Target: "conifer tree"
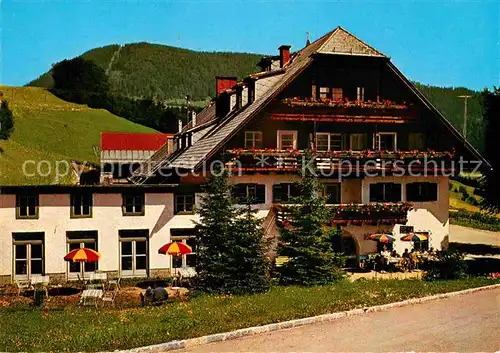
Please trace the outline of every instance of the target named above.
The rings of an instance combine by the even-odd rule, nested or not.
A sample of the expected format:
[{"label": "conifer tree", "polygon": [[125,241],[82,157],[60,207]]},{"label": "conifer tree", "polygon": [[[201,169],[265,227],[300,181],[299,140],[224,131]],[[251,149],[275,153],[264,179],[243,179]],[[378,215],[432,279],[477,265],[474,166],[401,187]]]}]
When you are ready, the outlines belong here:
[{"label": "conifer tree", "polygon": [[197,289],[207,292],[230,293],[237,293],[260,292],[267,289],[268,285],[263,243],[263,233],[260,225],[249,205],[244,209],[235,205],[231,193],[231,187],[228,181],[228,175],[226,171],[215,171],[208,179],[205,187],[206,195],[202,199],[202,205],[199,211],[201,219],[198,225],[197,272]]},{"label": "conifer tree", "polygon": [[232,234],[235,239],[234,246],[231,250],[232,257],[236,271],[233,280],[231,292],[236,293],[240,292],[253,293],[266,291],[269,287],[268,272],[268,264],[265,259],[264,240],[264,233],[262,227],[261,220],[257,219],[255,215],[256,211],[252,209],[249,202],[244,209],[241,209],[239,215],[234,221],[232,225]]},{"label": "conifer tree", "polygon": [[[317,177],[311,169],[302,167],[302,179],[298,184],[300,196],[292,199],[293,205],[288,206],[289,212],[286,220],[280,224],[280,244],[278,250],[278,254],[289,258],[281,270],[280,283],[285,284],[311,285],[331,283],[342,278],[343,274],[342,268],[345,262],[344,255],[334,252],[333,245],[334,237],[338,235],[338,229],[328,227],[331,213],[325,203],[325,198],[321,196],[320,185]],[[303,166],[313,157],[312,153],[305,153]]]}]

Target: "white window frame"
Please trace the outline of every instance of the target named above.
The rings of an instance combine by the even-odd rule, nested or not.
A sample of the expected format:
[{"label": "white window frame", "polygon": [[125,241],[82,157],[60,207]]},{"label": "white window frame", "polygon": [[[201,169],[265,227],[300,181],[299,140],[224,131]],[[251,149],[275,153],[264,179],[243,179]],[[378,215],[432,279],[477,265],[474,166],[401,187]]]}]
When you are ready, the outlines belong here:
[{"label": "white window frame", "polygon": [[[12,255],[13,265],[12,272],[14,280],[29,280],[33,276],[44,275],[45,261],[45,240],[13,240],[13,246]],[[42,265],[42,273],[38,274],[38,273],[33,274],[31,270],[31,262],[34,258],[31,255],[31,245],[39,245],[41,244],[42,248],[42,259],[41,257]],[[26,275],[16,275],[16,260],[25,260],[27,268],[26,269]],[[26,246],[26,258],[18,259],[16,257],[16,245]],[[40,258],[35,258],[36,259]]]},{"label": "white window frame", "polygon": [[377,150],[380,149],[381,137],[382,136],[393,136],[394,138],[394,151],[397,150],[397,133],[395,132],[379,132],[374,134],[373,145],[373,149]]},{"label": "white window frame", "polygon": [[363,133],[353,133],[355,134],[350,134],[349,139],[349,143],[350,149],[357,151],[357,148],[356,150],[352,148],[353,144],[353,141],[354,137],[362,137],[362,138],[366,144],[366,142],[367,134]]},{"label": "white window frame", "polygon": [[[197,237],[193,235],[191,236],[172,236],[171,239],[172,242],[181,242],[185,244],[187,244],[187,240],[192,238],[196,238]],[[194,268],[187,265],[187,256],[196,255],[196,251],[190,252],[192,253],[182,255],[182,263],[181,268]],[[174,257],[173,255],[169,257],[171,258],[170,265],[171,268],[174,269],[173,264],[174,266]],[[175,267],[176,270],[179,267]]]},{"label": "white window frame", "polygon": [[[255,148],[261,148],[262,146],[262,132],[260,131],[245,131],[245,135],[244,146],[246,149]],[[257,142],[256,136],[259,136],[260,140],[261,147],[256,147],[256,140]],[[252,140],[252,146],[248,146],[247,143],[248,140]],[[250,138],[247,136],[251,136]]]},{"label": "white window frame", "polygon": [[340,146],[340,150],[342,150],[344,148],[343,137],[341,133],[333,133],[321,132],[317,132],[316,135],[316,142],[317,142],[318,135],[319,136],[325,136],[325,134],[328,138],[328,141],[327,146],[328,144],[327,150],[322,150],[318,149],[317,144],[316,145],[317,152],[318,151],[325,152],[335,150],[333,149],[332,148],[332,136],[339,136],[341,145]]},{"label": "white window frame", "polygon": [[360,101],[364,101],[365,99],[365,88],[361,86],[358,86],[357,89],[357,100]]},{"label": "white window frame", "polygon": [[298,131],[296,130],[278,130],[277,133],[277,146],[279,150],[283,150],[284,149],[282,146],[281,139],[282,135],[292,134],[293,136],[293,145],[292,149],[297,149],[297,145]]},{"label": "white window frame", "polygon": [[[95,248],[98,252],[98,238],[95,239],[93,238],[69,239],[67,236],[67,253],[71,252],[70,245],[75,243],[79,244],[80,248],[85,248],[85,244],[92,244],[90,243],[96,244]],[[80,262],[80,272],[70,272],[70,263],[67,264],[67,277],[69,280],[74,279],[78,279],[78,275],[83,276],[86,278],[89,278],[91,274],[95,273],[95,271],[85,271],[85,262]],[[96,272],[98,269],[98,261],[95,263]],[[96,232],[97,236],[98,237],[98,232]]]}]

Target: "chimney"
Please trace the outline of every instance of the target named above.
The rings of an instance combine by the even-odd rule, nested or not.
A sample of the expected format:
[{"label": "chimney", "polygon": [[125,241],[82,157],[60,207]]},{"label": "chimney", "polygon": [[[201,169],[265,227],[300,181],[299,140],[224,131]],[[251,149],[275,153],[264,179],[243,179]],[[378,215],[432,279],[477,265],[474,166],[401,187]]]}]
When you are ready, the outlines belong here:
[{"label": "chimney", "polygon": [[181,132],[183,127],[182,120],[180,119],[178,119],[178,130],[179,134]]},{"label": "chimney", "polygon": [[237,84],[237,78],[235,77],[230,77],[216,76],[216,95],[219,96],[219,94],[227,89],[229,89],[233,87],[233,86]]},{"label": "chimney", "polygon": [[196,115],[197,115],[195,111],[193,111],[191,112],[192,118],[192,127],[195,127],[196,125]]},{"label": "chimney", "polygon": [[290,58],[290,50],[291,46],[287,45],[283,45],[279,47],[280,57],[280,68],[282,68],[289,62]]}]

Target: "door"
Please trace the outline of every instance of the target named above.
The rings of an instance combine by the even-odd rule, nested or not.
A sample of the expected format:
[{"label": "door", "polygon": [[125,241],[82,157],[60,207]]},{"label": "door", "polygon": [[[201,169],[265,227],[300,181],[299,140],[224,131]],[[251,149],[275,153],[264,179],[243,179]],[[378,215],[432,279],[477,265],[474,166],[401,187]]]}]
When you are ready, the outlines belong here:
[{"label": "door", "polygon": [[120,232],[120,272],[122,277],[142,277],[147,276],[148,272],[148,230],[124,230]]},{"label": "door", "polygon": [[14,279],[19,280],[27,280],[36,275],[43,275],[44,271],[44,256],[43,237],[43,233],[23,233],[23,234],[14,234],[13,252],[14,266]]}]

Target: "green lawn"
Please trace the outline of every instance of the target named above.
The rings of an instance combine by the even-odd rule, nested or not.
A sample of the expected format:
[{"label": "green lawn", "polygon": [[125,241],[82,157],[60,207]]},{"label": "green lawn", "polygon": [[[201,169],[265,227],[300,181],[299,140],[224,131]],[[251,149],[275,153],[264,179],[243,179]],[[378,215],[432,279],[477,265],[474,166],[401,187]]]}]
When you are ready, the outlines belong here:
[{"label": "green lawn", "polygon": [[473,278],[464,280],[428,282],[417,280],[385,280],[377,281],[361,280],[353,282],[344,281],[336,285],[305,288],[299,287],[275,287],[268,293],[259,295],[239,296],[216,296],[200,295],[185,303],[173,302],[161,307],[154,307],[123,309],[103,309],[72,307],[58,310],[43,310],[24,307],[0,309],[0,351],[95,351],[123,349],[222,332],[253,326],[393,302],[405,299],[498,283],[484,278]]},{"label": "green lawn", "polygon": [[[27,185],[63,183],[73,183],[73,179],[69,176],[56,181],[55,174],[56,161],[71,160],[98,162],[99,158],[92,147],[100,145],[100,132],[112,131],[119,132],[154,132],[154,130],[132,122],[114,115],[105,110],[91,109],[84,105],[69,103],[58,98],[42,88],[32,87],[14,87],[0,86],[0,90],[4,93],[5,99],[9,101],[9,107],[13,110],[15,122],[15,131],[8,141],[0,141],[0,185]],[[47,160],[50,164],[52,173],[46,176],[27,177],[23,174],[23,163],[28,160],[38,161]],[[33,164],[29,164],[27,170],[28,174],[37,171]],[[44,175],[49,169],[47,164],[41,166],[41,171]]]}]

